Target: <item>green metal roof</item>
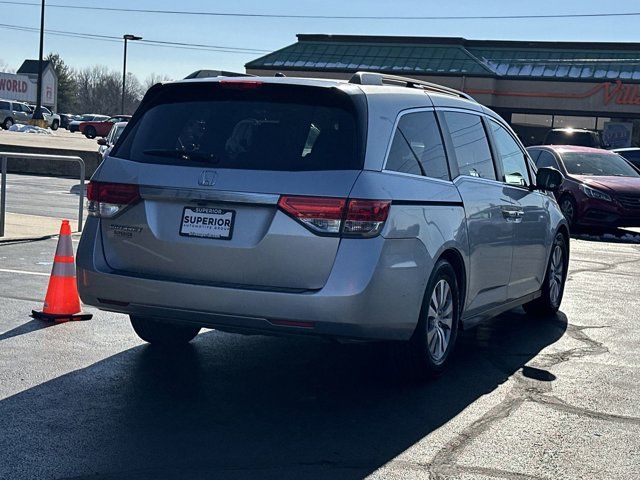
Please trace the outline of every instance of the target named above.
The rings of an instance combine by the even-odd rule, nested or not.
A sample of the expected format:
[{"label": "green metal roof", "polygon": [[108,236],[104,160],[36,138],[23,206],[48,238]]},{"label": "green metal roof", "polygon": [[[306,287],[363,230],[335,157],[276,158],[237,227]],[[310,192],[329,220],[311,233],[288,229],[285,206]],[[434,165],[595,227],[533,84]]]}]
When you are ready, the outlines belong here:
[{"label": "green metal roof", "polygon": [[248,63],[247,68],[344,71],[356,71],[360,70],[404,73],[409,72],[425,74],[452,74],[483,75],[492,74],[489,70],[472,57],[465,49],[455,45],[419,45],[376,43],[336,42],[324,42],[302,41]]},{"label": "green metal roof", "polygon": [[363,36],[298,35],[299,42],[247,63],[246,69],[331,71],[352,72],[363,70],[402,74],[427,75],[465,75],[472,76],[550,78],[572,80],[608,80],[617,79],[640,82],[640,44],[560,42],[479,41],[443,37],[387,37]]},{"label": "green metal roof", "polygon": [[603,79],[640,80],[640,51],[591,50],[543,49],[534,49],[526,50],[515,48],[469,48],[468,50],[494,72],[498,76],[534,77],[576,79]]}]

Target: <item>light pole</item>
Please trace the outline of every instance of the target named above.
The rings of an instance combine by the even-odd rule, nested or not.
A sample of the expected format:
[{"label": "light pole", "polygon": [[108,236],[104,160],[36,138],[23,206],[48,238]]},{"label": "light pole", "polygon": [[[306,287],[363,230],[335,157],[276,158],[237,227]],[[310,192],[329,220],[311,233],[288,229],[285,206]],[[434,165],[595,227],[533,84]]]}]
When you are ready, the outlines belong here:
[{"label": "light pole", "polygon": [[43,63],[43,54],[44,32],[45,10],[45,0],[42,0],[41,7],[41,19],[40,32],[39,55],[38,71],[37,88],[37,92],[36,107],[32,117],[35,120],[40,120],[44,119],[41,110],[42,85]]},{"label": "light pole", "polygon": [[125,113],[124,108],[125,110],[125,99],[126,77],[127,51],[127,43],[129,40],[133,41],[138,40],[142,40],[142,37],[128,34],[123,35],[124,43],[124,51],[123,74],[122,85],[121,108],[121,114]]}]

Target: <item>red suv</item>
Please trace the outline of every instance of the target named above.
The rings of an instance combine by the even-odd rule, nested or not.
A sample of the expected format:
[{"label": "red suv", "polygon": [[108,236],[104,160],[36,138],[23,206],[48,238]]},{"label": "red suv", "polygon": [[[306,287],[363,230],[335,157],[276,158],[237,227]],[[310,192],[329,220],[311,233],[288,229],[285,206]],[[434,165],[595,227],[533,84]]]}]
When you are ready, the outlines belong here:
[{"label": "red suv", "polygon": [[566,179],[555,194],[563,213],[571,225],[599,227],[640,227],[640,172],[619,155],[610,151],[586,147],[553,145],[531,147],[527,149],[537,167],[552,167],[561,171]]}]

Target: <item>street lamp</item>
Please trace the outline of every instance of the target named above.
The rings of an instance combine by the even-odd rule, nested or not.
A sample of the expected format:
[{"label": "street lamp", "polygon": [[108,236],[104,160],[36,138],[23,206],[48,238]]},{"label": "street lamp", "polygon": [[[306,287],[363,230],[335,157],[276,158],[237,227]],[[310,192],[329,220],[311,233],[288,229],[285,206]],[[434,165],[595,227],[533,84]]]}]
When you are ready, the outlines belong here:
[{"label": "street lamp", "polygon": [[138,40],[142,40],[142,37],[129,34],[123,35],[124,43],[124,55],[123,74],[122,85],[121,108],[121,114],[124,114],[125,98],[126,76],[127,52],[127,41],[131,40],[132,41]]},{"label": "street lamp", "polygon": [[36,107],[32,117],[35,120],[43,120],[44,117],[41,110],[42,88],[43,64],[44,29],[45,15],[45,0],[42,0],[41,5],[41,17],[39,47],[39,53],[37,85],[37,90]]}]

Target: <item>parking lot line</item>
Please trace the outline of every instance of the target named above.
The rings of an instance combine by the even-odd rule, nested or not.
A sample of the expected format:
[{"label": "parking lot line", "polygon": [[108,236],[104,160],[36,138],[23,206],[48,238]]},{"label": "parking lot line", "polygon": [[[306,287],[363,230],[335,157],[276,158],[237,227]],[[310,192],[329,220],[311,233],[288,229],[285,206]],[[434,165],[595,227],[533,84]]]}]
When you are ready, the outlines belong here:
[{"label": "parking lot line", "polygon": [[29,275],[44,276],[49,276],[49,273],[39,272],[34,272],[21,270],[7,269],[0,269],[0,272],[5,273],[13,273]]}]

